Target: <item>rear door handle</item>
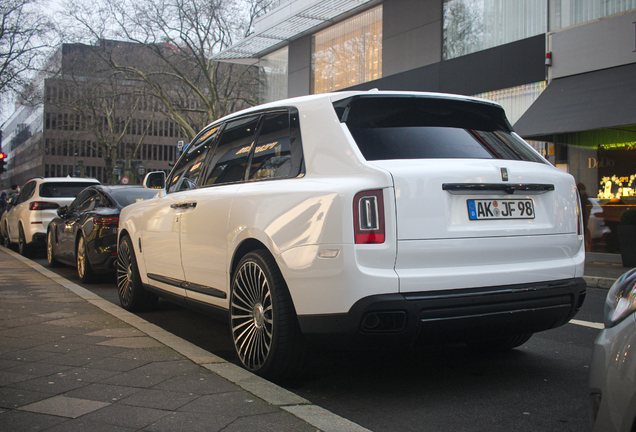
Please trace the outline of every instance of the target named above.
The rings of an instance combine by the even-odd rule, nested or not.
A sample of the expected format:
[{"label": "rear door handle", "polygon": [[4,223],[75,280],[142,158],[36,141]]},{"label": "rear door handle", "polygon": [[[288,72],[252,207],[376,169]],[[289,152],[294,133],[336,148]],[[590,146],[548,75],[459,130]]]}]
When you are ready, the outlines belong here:
[{"label": "rear door handle", "polygon": [[188,202],[184,203],[178,203],[172,204],[171,203],[170,208],[176,209],[180,209],[195,208],[197,204],[196,202]]}]

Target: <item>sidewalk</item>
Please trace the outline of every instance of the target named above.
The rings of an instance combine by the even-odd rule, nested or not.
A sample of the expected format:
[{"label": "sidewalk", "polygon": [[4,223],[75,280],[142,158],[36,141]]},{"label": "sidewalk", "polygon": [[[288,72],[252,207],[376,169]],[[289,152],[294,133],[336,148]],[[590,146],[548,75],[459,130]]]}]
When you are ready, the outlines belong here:
[{"label": "sidewalk", "polygon": [[[294,394],[254,375],[155,326],[9,250],[0,247],[0,431],[16,432],[34,430],[59,432],[144,431],[277,431],[366,431],[362,427],[325,410]],[[614,256],[589,254],[584,277],[590,287],[609,288],[615,279],[627,271]]]},{"label": "sidewalk", "polygon": [[18,432],[35,430],[56,432],[147,431],[277,431],[366,431],[362,427],[325,410],[294,394],[254,375],[157,327],[5,248],[0,248],[0,431]]}]

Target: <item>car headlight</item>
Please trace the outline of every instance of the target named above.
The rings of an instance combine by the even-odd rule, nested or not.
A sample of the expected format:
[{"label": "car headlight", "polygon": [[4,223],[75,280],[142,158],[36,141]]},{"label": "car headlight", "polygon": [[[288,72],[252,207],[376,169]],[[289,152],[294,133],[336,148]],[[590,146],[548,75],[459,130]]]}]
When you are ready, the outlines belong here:
[{"label": "car headlight", "polygon": [[604,322],[606,329],[616,325],[636,310],[636,269],[632,269],[617,279],[610,289],[606,299],[604,315]]}]

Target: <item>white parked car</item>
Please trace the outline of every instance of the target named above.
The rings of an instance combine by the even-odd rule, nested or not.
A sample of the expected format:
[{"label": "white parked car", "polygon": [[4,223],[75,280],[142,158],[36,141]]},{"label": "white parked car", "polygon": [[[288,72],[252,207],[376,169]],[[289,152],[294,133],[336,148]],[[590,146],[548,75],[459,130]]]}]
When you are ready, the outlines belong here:
[{"label": "white parked car", "polygon": [[20,189],[20,193],[2,216],[2,230],[5,246],[10,247],[13,243],[18,243],[18,252],[26,257],[33,248],[39,247],[44,248],[46,241],[46,235],[49,222],[57,216],[56,212],[59,207],[70,204],[81,191],[87,187],[99,183],[97,179],[62,177],[58,178],[50,177],[48,178],[35,178],[30,180]]},{"label": "white parked car", "polygon": [[322,94],[280,101],[235,113],[206,127],[189,145],[166,180],[164,173],[149,173],[145,180],[146,186],[162,189],[156,198],[126,207],[121,213],[119,239],[119,293],[122,306],[131,310],[151,306],[158,295],[195,308],[227,313],[237,354],[246,368],[271,379],[296,374],[305,362],[308,341],[336,346],[387,346],[439,341],[464,341],[503,350],[523,344],[534,333],[563,325],[572,318],[585,300],[584,249],[580,204],[573,177],[552,166],[512,131],[501,106],[486,100],[442,94],[369,91]]}]

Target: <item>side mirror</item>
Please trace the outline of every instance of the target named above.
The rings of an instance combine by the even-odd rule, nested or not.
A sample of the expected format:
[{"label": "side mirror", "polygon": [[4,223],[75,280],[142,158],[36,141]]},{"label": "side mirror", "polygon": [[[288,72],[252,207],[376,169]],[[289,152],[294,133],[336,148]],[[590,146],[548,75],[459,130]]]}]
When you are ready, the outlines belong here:
[{"label": "side mirror", "polygon": [[147,174],[144,179],[143,184],[144,188],[149,189],[156,190],[161,189],[165,189],[166,185],[166,174],[162,170],[157,172],[151,172]]},{"label": "side mirror", "polygon": [[65,205],[57,209],[57,215],[60,217],[65,217],[68,211],[68,206]]}]

